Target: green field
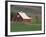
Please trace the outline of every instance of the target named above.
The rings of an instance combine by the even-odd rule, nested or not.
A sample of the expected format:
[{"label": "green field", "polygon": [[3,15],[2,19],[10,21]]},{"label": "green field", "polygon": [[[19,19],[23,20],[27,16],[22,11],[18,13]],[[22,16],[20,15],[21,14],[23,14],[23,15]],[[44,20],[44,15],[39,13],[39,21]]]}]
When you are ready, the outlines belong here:
[{"label": "green field", "polygon": [[15,32],[22,31],[37,31],[41,30],[41,24],[32,24],[28,25],[30,24],[27,25],[22,23],[17,23],[13,22],[12,21],[11,25],[10,29],[11,27],[11,32]]}]

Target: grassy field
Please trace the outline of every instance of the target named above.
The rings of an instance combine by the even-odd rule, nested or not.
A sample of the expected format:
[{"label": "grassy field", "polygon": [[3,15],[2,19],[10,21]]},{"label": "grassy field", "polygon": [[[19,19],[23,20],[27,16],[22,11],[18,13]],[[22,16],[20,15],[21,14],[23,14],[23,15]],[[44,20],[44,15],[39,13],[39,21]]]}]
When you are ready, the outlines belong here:
[{"label": "grassy field", "polygon": [[22,31],[37,31],[41,30],[41,24],[32,24],[28,25],[21,23],[17,23],[13,22],[12,24],[11,22],[11,32],[15,32]]}]

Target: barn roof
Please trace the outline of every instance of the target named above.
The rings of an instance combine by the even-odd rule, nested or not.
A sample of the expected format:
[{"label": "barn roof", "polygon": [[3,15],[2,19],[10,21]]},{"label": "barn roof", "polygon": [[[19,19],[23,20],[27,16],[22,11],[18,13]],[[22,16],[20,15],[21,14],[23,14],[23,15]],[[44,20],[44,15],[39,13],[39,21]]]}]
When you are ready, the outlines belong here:
[{"label": "barn roof", "polygon": [[22,12],[18,12],[23,19],[32,19],[30,17],[25,14],[27,13]]}]

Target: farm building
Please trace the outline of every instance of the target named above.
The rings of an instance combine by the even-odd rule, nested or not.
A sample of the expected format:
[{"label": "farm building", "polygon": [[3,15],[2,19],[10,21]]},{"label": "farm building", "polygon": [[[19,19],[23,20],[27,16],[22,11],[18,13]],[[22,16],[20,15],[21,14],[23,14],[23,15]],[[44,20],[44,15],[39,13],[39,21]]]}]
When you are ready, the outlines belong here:
[{"label": "farm building", "polygon": [[32,18],[26,15],[26,13],[25,13],[21,11],[22,12],[17,12],[17,14],[13,17],[13,21],[25,23],[31,23]]}]

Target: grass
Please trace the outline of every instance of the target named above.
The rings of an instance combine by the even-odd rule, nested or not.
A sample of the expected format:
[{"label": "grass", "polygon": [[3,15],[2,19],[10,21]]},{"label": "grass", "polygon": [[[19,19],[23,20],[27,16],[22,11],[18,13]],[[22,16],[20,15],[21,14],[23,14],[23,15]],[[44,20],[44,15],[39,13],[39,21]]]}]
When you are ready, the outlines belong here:
[{"label": "grass", "polygon": [[15,32],[22,31],[37,31],[41,30],[41,24],[32,24],[28,25],[21,23],[17,23],[13,22],[12,24],[11,22],[11,32]]}]

